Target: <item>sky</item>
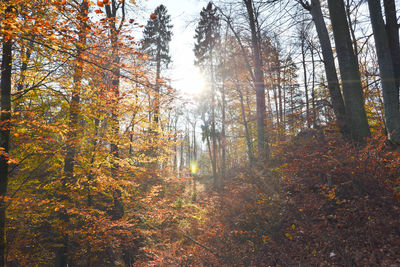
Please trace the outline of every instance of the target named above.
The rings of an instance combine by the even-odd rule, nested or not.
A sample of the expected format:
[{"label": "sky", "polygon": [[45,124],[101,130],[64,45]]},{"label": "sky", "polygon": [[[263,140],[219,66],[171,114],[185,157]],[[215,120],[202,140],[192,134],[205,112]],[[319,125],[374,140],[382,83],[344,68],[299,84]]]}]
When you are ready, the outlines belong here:
[{"label": "sky", "polygon": [[197,67],[194,66],[194,60],[195,60],[193,51],[195,30],[200,12],[207,4],[209,0],[142,0],[137,2],[141,8],[143,6],[144,11],[150,15],[155,8],[161,4],[165,5],[168,12],[171,16],[171,22],[173,25],[173,34],[170,46],[170,54],[172,59],[172,63],[170,66],[169,77],[174,88],[185,94],[198,94],[204,85],[204,82]]}]

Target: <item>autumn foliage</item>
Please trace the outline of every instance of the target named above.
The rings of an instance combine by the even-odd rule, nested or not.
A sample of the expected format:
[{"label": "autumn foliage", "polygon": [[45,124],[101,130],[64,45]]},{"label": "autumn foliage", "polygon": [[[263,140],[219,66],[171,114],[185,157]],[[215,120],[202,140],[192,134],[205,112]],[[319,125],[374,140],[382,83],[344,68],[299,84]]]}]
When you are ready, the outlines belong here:
[{"label": "autumn foliage", "polygon": [[[360,87],[359,102],[367,128],[364,135],[354,138],[358,127],[337,123],[326,80],[322,70],[325,66],[315,59],[319,48],[306,33],[306,25],[301,26],[300,54],[294,54],[281,46],[279,38],[260,28],[264,10],[260,4],[276,4],[282,1],[243,1],[245,9],[225,11],[211,2],[203,9],[196,33],[196,63],[201,69],[206,89],[191,99],[183,99],[173,87],[166,70],[171,62],[169,43],[173,35],[171,19],[166,7],[161,5],[147,17],[147,26],[140,24],[135,15],[140,6],[133,1],[121,0],[15,0],[5,0],[0,3],[0,31],[2,43],[0,146],[0,266],[214,266],[398,266],[400,246],[400,158],[393,128],[387,126],[387,98],[382,98],[372,44],[365,41],[355,63]],[[307,1],[292,1],[308,10]],[[303,76],[296,62],[302,56]],[[338,99],[343,92],[337,81]],[[143,40],[138,40],[138,31],[143,31]]]},{"label": "autumn foliage", "polygon": [[398,238],[399,208],[399,154],[387,148],[384,137],[376,136],[370,139],[364,147],[342,139],[337,133],[325,133],[321,130],[311,132],[295,138],[290,142],[279,146],[275,164],[264,171],[255,171],[245,167],[237,168],[228,174],[229,179],[223,191],[218,194],[205,192],[199,196],[200,200],[192,203],[183,193],[177,202],[170,204],[168,223],[158,236],[168,243],[152,252],[158,257],[152,259],[158,265],[173,264],[195,266],[205,265],[252,266],[287,266],[295,264],[332,265],[336,266],[351,265],[371,265],[389,266],[398,263],[397,252],[399,248]]}]

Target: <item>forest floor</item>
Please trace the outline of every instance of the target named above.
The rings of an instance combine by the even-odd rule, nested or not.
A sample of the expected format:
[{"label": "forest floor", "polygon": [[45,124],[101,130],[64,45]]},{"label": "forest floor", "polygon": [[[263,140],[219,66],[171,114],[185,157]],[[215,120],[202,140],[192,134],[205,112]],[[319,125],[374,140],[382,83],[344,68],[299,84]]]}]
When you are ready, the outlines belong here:
[{"label": "forest floor", "polygon": [[193,199],[191,178],[168,186],[160,197],[155,199],[157,208],[152,211],[153,220],[144,251],[147,256],[137,261],[136,266],[311,266],[400,266],[400,259],[398,255],[400,248],[400,158],[398,152],[388,151],[383,138],[370,139],[363,148],[344,141],[336,135],[326,136],[316,134],[311,137],[303,138],[281,145],[274,156],[274,166],[266,166],[262,169],[244,167],[231,169],[226,177],[224,189],[217,191],[211,190],[210,179],[200,179],[200,183],[197,187],[197,200]]}]

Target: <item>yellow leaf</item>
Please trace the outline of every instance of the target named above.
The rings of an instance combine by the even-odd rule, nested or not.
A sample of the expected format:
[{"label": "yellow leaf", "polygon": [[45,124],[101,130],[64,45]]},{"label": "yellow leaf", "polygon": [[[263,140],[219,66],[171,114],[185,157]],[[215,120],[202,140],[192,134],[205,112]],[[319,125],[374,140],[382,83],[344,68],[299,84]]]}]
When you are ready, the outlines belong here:
[{"label": "yellow leaf", "polygon": [[289,240],[292,240],[294,238],[288,233],[286,233],[285,235],[288,239],[289,237]]}]

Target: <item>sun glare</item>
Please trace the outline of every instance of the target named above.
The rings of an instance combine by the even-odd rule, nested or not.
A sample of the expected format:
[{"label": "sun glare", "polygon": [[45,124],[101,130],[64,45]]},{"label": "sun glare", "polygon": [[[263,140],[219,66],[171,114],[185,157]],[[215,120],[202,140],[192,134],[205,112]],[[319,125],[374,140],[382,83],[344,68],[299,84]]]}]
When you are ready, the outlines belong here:
[{"label": "sun glare", "polygon": [[183,77],[182,82],[182,88],[184,93],[191,95],[199,95],[204,88],[206,84],[205,80],[201,73],[200,72],[196,70],[196,71],[186,73],[185,77]]}]

